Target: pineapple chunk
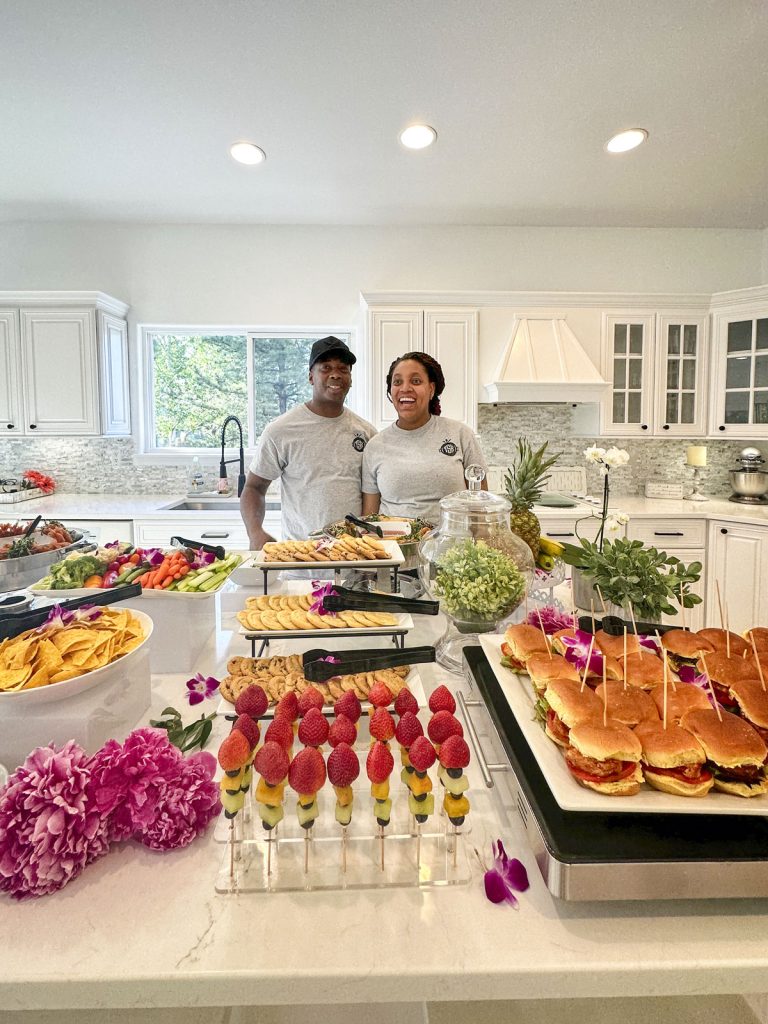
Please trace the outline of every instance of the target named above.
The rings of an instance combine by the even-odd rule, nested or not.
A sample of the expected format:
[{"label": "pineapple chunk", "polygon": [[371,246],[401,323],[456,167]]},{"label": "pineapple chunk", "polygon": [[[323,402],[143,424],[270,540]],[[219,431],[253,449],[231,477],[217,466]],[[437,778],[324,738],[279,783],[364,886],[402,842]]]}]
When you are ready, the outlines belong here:
[{"label": "pineapple chunk", "polygon": [[390,788],[389,784],[389,780],[385,780],[384,782],[371,784],[371,794],[375,800],[386,800],[389,795]]},{"label": "pineapple chunk", "polygon": [[414,775],[411,779],[410,788],[412,793],[417,796],[422,794],[431,792],[433,787],[432,782],[428,775],[421,778],[414,774]]},{"label": "pineapple chunk", "polygon": [[240,791],[245,774],[245,769],[241,768],[237,775],[233,776],[223,775],[219,784],[222,795],[226,793],[233,795]]},{"label": "pineapple chunk", "polygon": [[275,786],[270,786],[261,776],[255,791],[255,799],[259,802],[271,806],[276,806],[283,801],[286,782],[284,781]]},{"label": "pineapple chunk", "polygon": [[464,796],[458,797],[454,797],[447,793],[446,794],[443,801],[444,808],[449,817],[457,817],[466,816],[470,810],[470,801]]},{"label": "pineapple chunk", "polygon": [[341,787],[336,787],[334,786],[338,804],[345,807],[352,804],[354,797],[353,791],[351,786]]}]

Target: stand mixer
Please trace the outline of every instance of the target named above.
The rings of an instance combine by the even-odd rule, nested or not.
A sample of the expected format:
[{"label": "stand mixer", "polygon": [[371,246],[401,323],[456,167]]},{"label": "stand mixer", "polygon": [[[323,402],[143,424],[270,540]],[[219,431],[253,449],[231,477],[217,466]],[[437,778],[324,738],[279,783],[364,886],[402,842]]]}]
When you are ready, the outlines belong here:
[{"label": "stand mixer", "polygon": [[731,485],[734,491],[729,500],[738,503],[763,505],[768,503],[768,472],[762,468],[765,462],[759,449],[752,447],[747,447],[741,451],[738,461],[742,468],[729,471]]}]

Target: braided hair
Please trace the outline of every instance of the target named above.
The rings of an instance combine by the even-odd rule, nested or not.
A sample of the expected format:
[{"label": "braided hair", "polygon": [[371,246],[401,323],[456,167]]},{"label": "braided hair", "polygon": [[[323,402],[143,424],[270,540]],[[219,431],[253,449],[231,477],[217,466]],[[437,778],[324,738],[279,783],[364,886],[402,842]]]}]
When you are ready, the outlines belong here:
[{"label": "braided hair", "polygon": [[391,398],[392,379],[396,368],[401,362],[412,360],[418,362],[423,368],[429,380],[435,387],[434,395],[430,400],[428,408],[431,415],[437,416],[441,414],[441,404],[439,398],[445,387],[445,380],[442,369],[438,361],[428,354],[420,351],[413,351],[405,354],[395,359],[390,366],[386,378],[386,387],[387,395]]}]

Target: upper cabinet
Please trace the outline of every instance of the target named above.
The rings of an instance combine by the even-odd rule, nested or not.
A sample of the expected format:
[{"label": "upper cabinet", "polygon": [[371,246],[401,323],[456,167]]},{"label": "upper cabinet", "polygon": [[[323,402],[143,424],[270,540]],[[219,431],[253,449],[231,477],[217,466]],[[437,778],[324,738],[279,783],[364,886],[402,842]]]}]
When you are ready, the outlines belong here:
[{"label": "upper cabinet", "polygon": [[130,411],[126,314],[127,306],[99,293],[0,293],[0,338],[0,365],[3,381],[0,385],[0,433],[34,435],[122,435],[130,433]]},{"label": "upper cabinet", "polygon": [[710,432],[714,437],[753,438],[763,439],[768,437],[768,288],[758,288],[714,297],[713,332],[714,337]]},{"label": "upper cabinet", "polygon": [[465,307],[437,306],[377,306],[368,306],[367,327],[370,344],[372,373],[371,377],[372,413],[373,423],[380,429],[393,423],[396,417],[386,395],[386,375],[393,360],[409,351],[423,351],[431,355],[441,364],[447,385],[441,397],[442,415],[465,423],[475,430],[477,425],[477,310]]},{"label": "upper cabinet", "polygon": [[705,316],[682,316],[671,313],[636,313],[630,311],[603,315],[603,332],[604,371],[611,384],[610,396],[602,404],[601,433],[610,436],[671,436],[689,437],[702,435],[706,428],[705,380],[707,320]]}]

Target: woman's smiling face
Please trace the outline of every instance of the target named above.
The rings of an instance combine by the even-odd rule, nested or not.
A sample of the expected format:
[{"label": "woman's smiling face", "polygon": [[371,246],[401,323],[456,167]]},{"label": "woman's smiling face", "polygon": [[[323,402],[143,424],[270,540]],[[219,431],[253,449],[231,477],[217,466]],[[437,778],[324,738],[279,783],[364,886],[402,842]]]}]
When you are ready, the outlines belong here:
[{"label": "woman's smiling face", "polygon": [[413,360],[404,360],[396,365],[392,374],[390,396],[401,426],[412,429],[426,423],[430,418],[429,403],[434,394],[435,386],[429,379],[427,372],[420,362]]}]

